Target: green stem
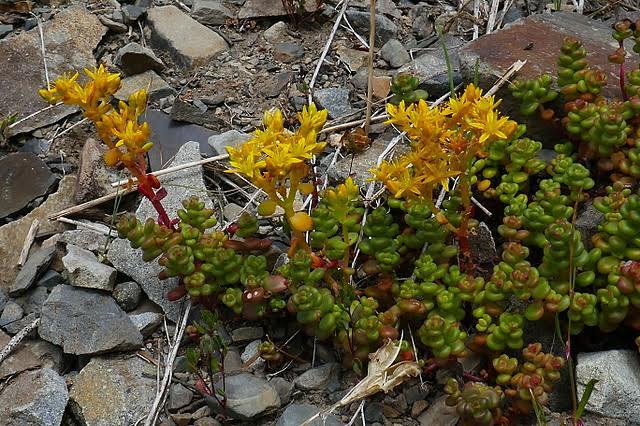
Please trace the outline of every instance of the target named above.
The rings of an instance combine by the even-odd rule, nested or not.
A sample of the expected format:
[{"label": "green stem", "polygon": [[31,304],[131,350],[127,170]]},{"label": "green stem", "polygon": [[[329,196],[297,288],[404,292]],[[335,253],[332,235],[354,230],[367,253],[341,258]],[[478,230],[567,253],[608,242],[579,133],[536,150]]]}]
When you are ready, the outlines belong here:
[{"label": "green stem", "polygon": [[453,96],[455,89],[452,66],[449,55],[448,51],[442,30],[439,29],[437,32],[439,38],[443,49],[445,60],[447,68],[447,72],[451,96]]}]

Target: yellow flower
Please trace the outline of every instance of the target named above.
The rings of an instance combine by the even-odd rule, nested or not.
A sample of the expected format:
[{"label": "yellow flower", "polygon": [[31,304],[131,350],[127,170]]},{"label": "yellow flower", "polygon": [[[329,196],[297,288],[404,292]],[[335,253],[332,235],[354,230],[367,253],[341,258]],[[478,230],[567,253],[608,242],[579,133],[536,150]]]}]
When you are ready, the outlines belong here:
[{"label": "yellow flower", "polygon": [[311,103],[308,107],[304,106],[302,111],[297,114],[297,118],[300,124],[299,133],[305,135],[313,131],[317,133],[320,131],[326,122],[328,113],[326,109],[318,111],[315,104]]},{"label": "yellow flower", "polygon": [[283,113],[278,109],[276,108],[269,111],[265,111],[263,119],[263,123],[265,127],[268,131],[277,133],[283,131]]},{"label": "yellow flower", "polygon": [[469,123],[471,126],[482,131],[479,140],[480,144],[482,144],[491,138],[496,137],[500,139],[506,139],[508,136],[501,130],[508,123],[508,117],[498,118],[498,113],[494,111],[489,111],[483,121],[477,121]]}]

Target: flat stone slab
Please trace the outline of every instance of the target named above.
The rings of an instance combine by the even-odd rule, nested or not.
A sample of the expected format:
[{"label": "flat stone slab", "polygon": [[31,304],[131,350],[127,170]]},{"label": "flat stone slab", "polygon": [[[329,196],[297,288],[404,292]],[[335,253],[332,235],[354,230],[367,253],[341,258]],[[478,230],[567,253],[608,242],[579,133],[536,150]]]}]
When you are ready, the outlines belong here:
[{"label": "flat stone slab", "polygon": [[77,180],[76,176],[68,175],[60,181],[57,192],[48,196],[47,200],[41,205],[22,218],[0,227],[0,287],[6,288],[13,284],[19,270],[17,266],[19,256],[29,229],[34,219],[38,219],[40,224],[38,229],[40,233],[53,233],[65,231],[63,224],[55,221],[48,221],[47,216],[74,205],[74,193]]},{"label": "flat stone slab", "polygon": [[76,417],[82,420],[82,425],[91,426],[133,425],[149,412],[155,396],[156,384],[154,366],[135,356],[125,357],[101,357],[93,358],[80,372],[75,379],[70,392],[69,406]]},{"label": "flat stone slab", "polygon": [[[0,118],[10,113],[17,113],[20,118],[48,106],[38,95],[38,89],[46,86],[39,31],[37,27],[16,36],[0,41],[0,74],[4,82],[20,82],[20,84],[3,84],[3,101],[0,105]],[[55,79],[65,71],[80,70],[84,67],[90,68],[96,65],[93,51],[107,30],[93,13],[81,6],[72,6],[55,15],[54,19],[46,22],[42,25],[47,63],[50,79]],[[29,119],[12,129],[13,134],[27,132],[40,127],[51,124],[76,111],[75,107],[58,106]]]},{"label": "flat stone slab", "polygon": [[149,70],[142,73],[123,78],[121,87],[114,95],[117,99],[126,101],[130,95],[142,89],[146,89],[148,93],[148,97],[152,101],[158,100],[176,93],[174,89],[167,84],[154,70]]},{"label": "flat stone slab", "polygon": [[21,294],[30,288],[38,277],[48,268],[52,261],[56,250],[55,246],[41,248],[41,249],[30,255],[18,274],[14,283],[9,293],[13,296]]},{"label": "flat stone slab", "polygon": [[[459,50],[462,71],[466,81],[472,81],[475,70],[476,59],[479,59],[479,72],[484,75],[490,75],[496,78],[501,75],[517,60],[526,60],[527,64],[517,73],[517,78],[534,78],[546,73],[556,77],[557,61],[564,38],[573,37],[582,41],[588,54],[587,59],[590,65],[598,68],[606,74],[607,82],[603,95],[620,97],[618,71],[618,66],[609,62],[607,58],[617,47],[617,42],[612,38],[610,25],[575,13],[557,12],[552,14],[536,14],[516,21],[506,28],[468,43]],[[625,64],[625,69],[633,69],[637,67],[638,61],[636,55],[629,55]]]},{"label": "flat stone slab", "polygon": [[[247,19],[269,17],[283,16],[287,14],[284,8],[281,0],[246,0],[243,6],[238,13],[238,19]],[[316,1],[307,1],[304,3],[307,12],[314,12],[316,9]]]},{"label": "flat stone slab", "polygon": [[10,215],[24,208],[33,200],[38,197],[45,195],[55,183],[57,179],[46,164],[38,157],[34,154],[26,152],[16,152],[8,155],[0,159],[0,201],[0,218]]},{"label": "flat stone slab", "polygon": [[39,328],[40,337],[52,343],[62,346],[65,353],[80,355],[97,354],[120,350],[124,351],[137,349],[142,345],[143,337],[126,313],[117,305],[114,299],[107,295],[67,285],[60,285],[53,289],[49,297],[42,308],[41,321]]},{"label": "flat stone slab", "polygon": [[173,5],[151,8],[148,12],[147,21],[152,29],[151,43],[161,49],[166,49],[176,63],[184,67],[191,67],[204,65],[218,53],[228,48],[226,41],[217,33],[194,20]]},{"label": "flat stone slab", "polygon": [[44,368],[22,373],[5,387],[0,394],[0,424],[5,425],[53,426],[61,424],[62,419],[69,396],[64,378],[52,369]]},{"label": "flat stone slab", "polygon": [[578,398],[581,398],[587,384],[592,379],[598,380],[586,406],[587,411],[602,415],[634,421],[640,418],[640,374],[639,370],[640,362],[640,357],[636,351],[628,350],[612,350],[607,351],[588,353],[579,353],[576,371]]}]

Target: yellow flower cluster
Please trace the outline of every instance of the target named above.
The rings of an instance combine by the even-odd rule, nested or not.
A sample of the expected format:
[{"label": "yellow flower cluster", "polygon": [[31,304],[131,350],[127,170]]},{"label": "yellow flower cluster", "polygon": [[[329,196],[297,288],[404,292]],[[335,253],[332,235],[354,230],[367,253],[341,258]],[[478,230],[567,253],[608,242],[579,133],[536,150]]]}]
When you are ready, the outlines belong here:
[{"label": "yellow flower cluster", "polygon": [[227,147],[230,159],[231,169],[226,172],[242,174],[267,193],[269,197],[285,210],[285,214],[290,218],[293,214],[293,203],[297,189],[307,193],[314,187],[303,181],[309,172],[308,160],[323,150],[325,143],[317,141],[317,136],[327,119],[327,110],[320,110],[312,103],[296,116],[301,126],[294,132],[284,129],[284,121],[282,112],[277,109],[265,112],[263,120],[264,130],[256,130],[252,138],[237,148]]},{"label": "yellow flower cluster", "polygon": [[95,124],[100,138],[109,148],[104,157],[105,162],[112,167],[121,162],[142,182],[145,178],[146,167],[144,155],[153,145],[149,140],[151,133],[147,122],[139,123],[139,117],[146,110],[147,96],[146,90],[140,90],[134,93],[129,97],[128,102],[119,102],[117,109],[112,108],[110,101],[112,96],[120,87],[120,74],[108,72],[104,66],[100,65],[92,70],[83,69],[88,79],[83,85],[78,82],[79,73],[66,73],[52,83],[50,88],[39,90],[40,95],[48,102],[53,104],[59,102],[69,105],[76,105],[80,107],[84,115]]},{"label": "yellow flower cluster", "polygon": [[384,162],[378,167],[371,170],[374,178],[384,183],[395,198],[410,198],[421,197],[432,198],[434,188],[440,184],[447,190],[449,178],[463,174],[468,167],[471,160],[489,144],[500,139],[506,139],[516,131],[517,123],[500,114],[496,109],[501,101],[495,101],[493,96],[482,97],[482,90],[470,83],[462,95],[451,97],[446,104],[431,108],[422,100],[407,107],[403,101],[398,106],[387,104],[387,112],[390,118],[387,123],[393,123],[406,133],[413,145],[410,152],[394,161]]}]

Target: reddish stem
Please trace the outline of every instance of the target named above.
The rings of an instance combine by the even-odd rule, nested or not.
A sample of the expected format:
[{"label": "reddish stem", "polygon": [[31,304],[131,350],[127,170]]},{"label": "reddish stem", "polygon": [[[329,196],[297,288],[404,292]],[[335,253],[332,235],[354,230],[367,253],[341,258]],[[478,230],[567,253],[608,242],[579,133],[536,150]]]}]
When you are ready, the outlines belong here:
[{"label": "reddish stem", "polygon": [[[624,88],[625,82],[624,61],[620,63],[619,72],[620,87],[624,102],[628,100],[628,97],[626,93]],[[619,41],[620,48],[623,48],[623,41]]]},{"label": "reddish stem", "polygon": [[168,215],[158,196],[158,194],[165,190],[161,187],[157,190],[155,190],[145,183],[138,184],[138,192],[148,199],[158,214],[158,223],[174,231],[176,230],[174,224]]}]

